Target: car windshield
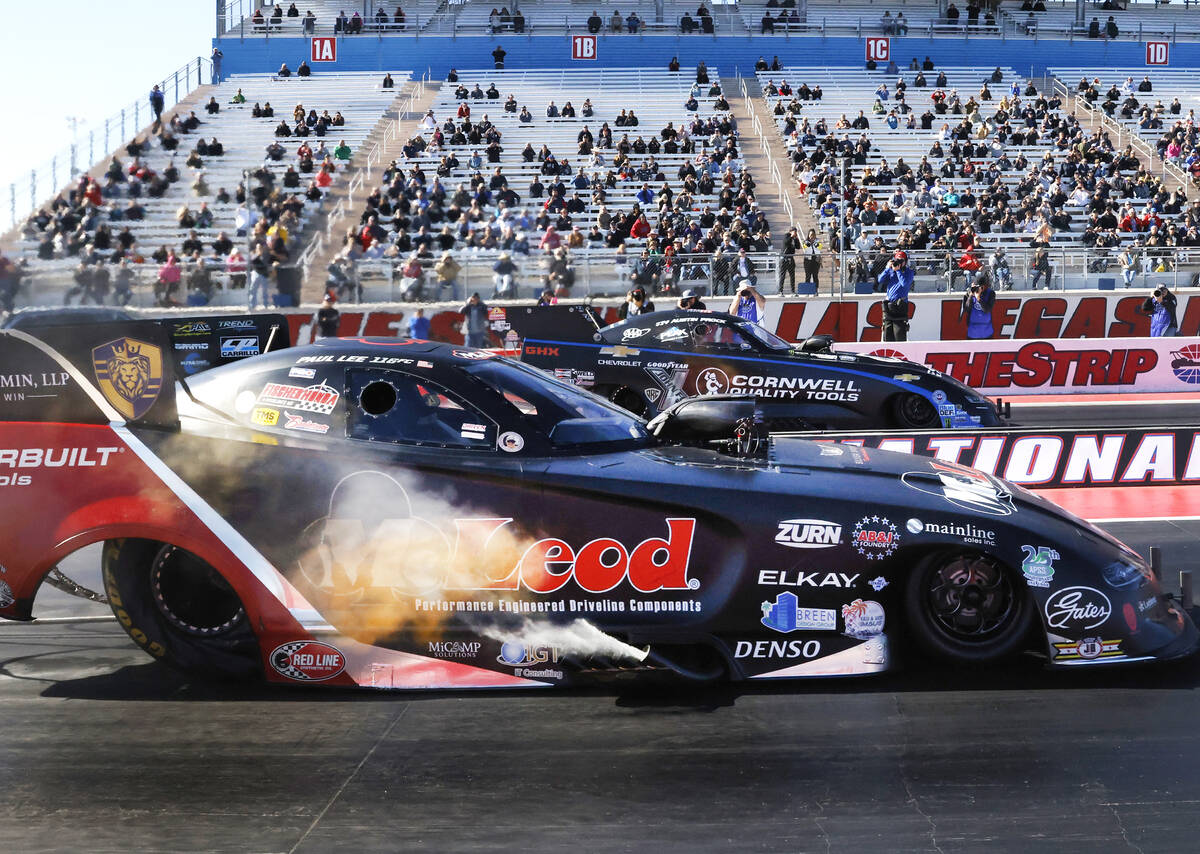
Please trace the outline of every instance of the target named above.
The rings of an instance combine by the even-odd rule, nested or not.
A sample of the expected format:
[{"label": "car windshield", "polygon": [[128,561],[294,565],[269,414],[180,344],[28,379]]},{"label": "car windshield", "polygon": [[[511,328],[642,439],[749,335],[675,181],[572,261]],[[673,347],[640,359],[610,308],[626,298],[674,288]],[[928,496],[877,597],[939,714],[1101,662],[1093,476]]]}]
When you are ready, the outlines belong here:
[{"label": "car windshield", "polygon": [[793,349],[793,346],[781,338],[763,328],[756,323],[746,323],[738,327],[743,334],[752,336],[769,349],[773,350],[786,351]]},{"label": "car windshield", "polygon": [[463,367],[466,372],[501,396],[550,440],[553,447],[562,448],[628,443],[644,444],[649,441],[643,422],[616,406],[526,365],[506,359],[492,359]]}]

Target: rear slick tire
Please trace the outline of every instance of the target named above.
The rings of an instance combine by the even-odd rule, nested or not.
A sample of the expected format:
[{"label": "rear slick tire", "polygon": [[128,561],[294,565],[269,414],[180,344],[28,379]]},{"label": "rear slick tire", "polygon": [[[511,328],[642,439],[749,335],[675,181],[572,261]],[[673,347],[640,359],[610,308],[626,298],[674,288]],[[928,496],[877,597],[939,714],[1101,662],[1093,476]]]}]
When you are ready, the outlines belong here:
[{"label": "rear slick tire", "polygon": [[905,593],[907,623],[914,641],[921,651],[940,661],[961,666],[993,663],[1011,657],[1025,648],[1034,622],[1034,603],[1026,587],[1013,571],[988,555],[969,549],[937,551],[922,560],[909,578]]},{"label": "rear slick tire", "polygon": [[115,616],[132,639],[149,654],[191,675],[242,680],[261,677],[261,661],[258,644],[245,611],[235,591],[211,566],[187,550],[152,540],[126,539],[106,541],[103,552],[102,569],[105,590]]}]

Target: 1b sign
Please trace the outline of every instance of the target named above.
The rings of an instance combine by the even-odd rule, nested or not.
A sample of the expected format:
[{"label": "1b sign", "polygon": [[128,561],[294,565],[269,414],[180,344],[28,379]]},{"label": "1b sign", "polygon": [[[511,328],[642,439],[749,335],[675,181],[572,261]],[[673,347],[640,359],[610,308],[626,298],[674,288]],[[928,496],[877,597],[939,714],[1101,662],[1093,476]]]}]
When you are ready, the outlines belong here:
[{"label": "1b sign", "polygon": [[571,56],[572,60],[597,60],[597,40],[595,35],[578,35],[571,37]]},{"label": "1b sign", "polygon": [[1163,41],[1152,41],[1146,43],[1146,65],[1158,65],[1165,66],[1169,64],[1169,42]]},{"label": "1b sign", "polygon": [[880,63],[889,61],[890,55],[890,39],[886,37],[871,37],[866,39],[866,57],[867,61],[874,61]]},{"label": "1b sign", "polygon": [[336,62],[337,58],[337,42],[335,38],[331,37],[315,37],[311,39],[311,62]]}]

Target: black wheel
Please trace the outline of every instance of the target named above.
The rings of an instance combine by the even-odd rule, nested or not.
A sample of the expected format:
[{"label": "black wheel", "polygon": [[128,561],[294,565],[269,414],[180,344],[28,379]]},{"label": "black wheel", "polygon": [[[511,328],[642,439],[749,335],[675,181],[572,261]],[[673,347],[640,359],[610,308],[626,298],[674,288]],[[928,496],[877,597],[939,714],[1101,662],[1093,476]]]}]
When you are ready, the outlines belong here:
[{"label": "black wheel", "polygon": [[258,645],[244,608],[232,586],[212,567],[195,555],[175,546],[150,540],[128,539],[105,542],[102,565],[105,589],[115,616],[135,642],[153,656],[192,674],[238,678],[257,677],[261,672]]},{"label": "black wheel", "polygon": [[647,408],[646,402],[641,394],[632,388],[625,386],[620,386],[613,389],[608,396],[610,401],[638,416],[643,416]]},{"label": "black wheel", "polygon": [[909,393],[898,395],[893,401],[893,413],[898,427],[912,429],[941,427],[941,421],[936,409],[930,401],[920,395]]},{"label": "black wheel", "polygon": [[905,604],[909,626],[916,642],[923,651],[943,661],[960,664],[983,664],[1003,659],[1021,650],[1028,638],[1034,617],[1032,599],[1012,571],[991,557],[976,551],[956,550],[932,554],[921,562],[910,578],[906,591]]}]

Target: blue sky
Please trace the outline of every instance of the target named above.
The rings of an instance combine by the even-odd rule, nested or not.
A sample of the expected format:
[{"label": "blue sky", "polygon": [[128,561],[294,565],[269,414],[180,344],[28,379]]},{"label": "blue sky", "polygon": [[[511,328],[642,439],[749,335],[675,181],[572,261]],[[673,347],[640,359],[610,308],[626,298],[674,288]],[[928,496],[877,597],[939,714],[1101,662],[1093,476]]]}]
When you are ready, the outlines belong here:
[{"label": "blue sky", "polygon": [[[198,56],[208,57],[215,28],[215,3],[211,0],[57,0],[20,13],[26,24],[17,28],[11,14],[0,51],[0,79],[3,83],[5,112],[20,130],[0,135],[0,230],[8,224],[10,184],[34,168],[41,168],[54,153],[71,145],[72,131],[67,116],[78,117],[83,156],[86,160],[87,125],[99,124],[136,100],[144,102],[151,85]],[[29,198],[28,182],[21,179],[16,187],[19,198]]]}]

